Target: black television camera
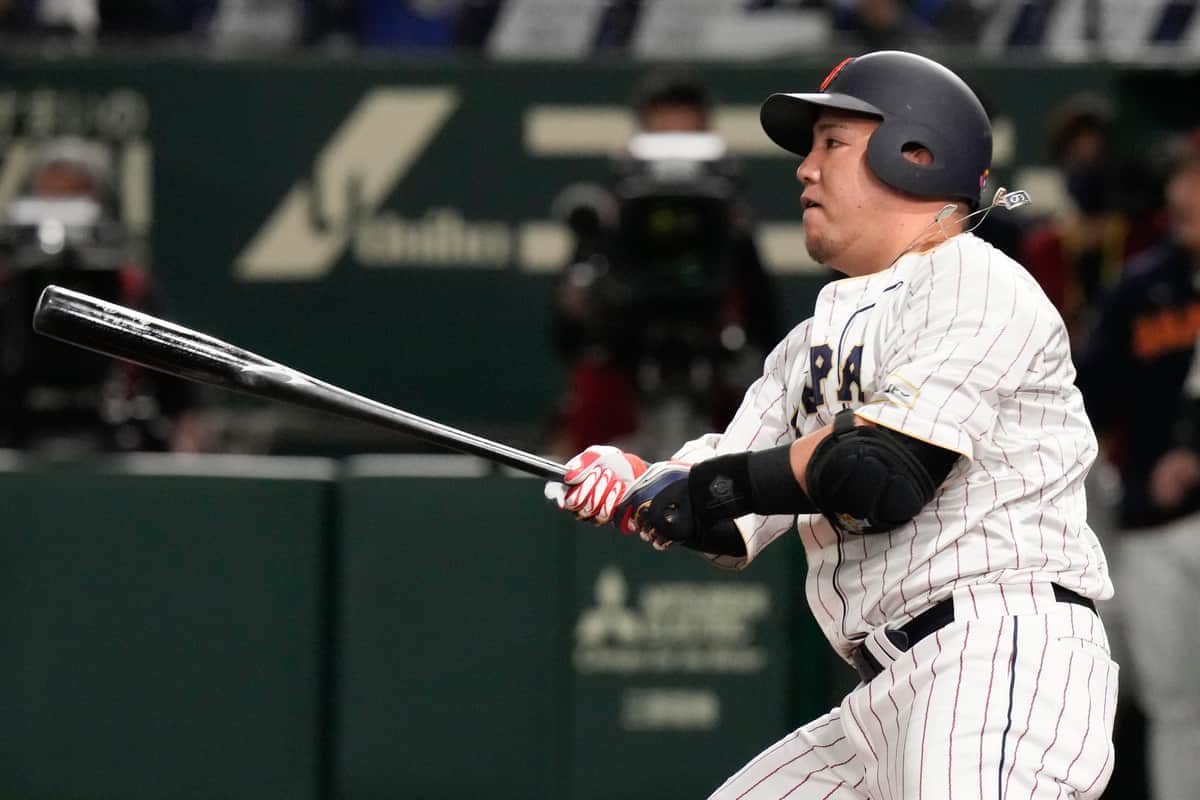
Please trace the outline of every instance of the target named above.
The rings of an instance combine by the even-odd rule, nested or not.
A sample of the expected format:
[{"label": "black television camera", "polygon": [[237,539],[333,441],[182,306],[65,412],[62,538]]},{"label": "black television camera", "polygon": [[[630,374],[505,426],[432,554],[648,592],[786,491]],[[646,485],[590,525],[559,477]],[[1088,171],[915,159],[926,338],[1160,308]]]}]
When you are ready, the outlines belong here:
[{"label": "black television camera", "polygon": [[558,304],[555,339],[566,357],[600,347],[612,360],[632,370],[643,408],[682,401],[688,412],[709,426],[722,373],[746,345],[745,331],[725,311],[738,279],[738,243],[747,244],[750,232],[739,228],[737,170],[719,136],[703,133],[649,133],[632,137],[626,153],[615,161],[609,187],[572,188],[560,198],[560,215],[566,219],[575,237],[574,256],[562,279],[578,304]]},{"label": "black television camera", "polygon": [[40,292],[51,282],[120,303],[129,303],[127,238],[121,225],[110,218],[99,201],[81,197],[61,198],[19,197],[9,204],[0,227],[0,446],[85,452],[162,448],[164,441],[161,409],[149,382],[140,380],[129,368],[110,359],[35,334],[30,321]]}]

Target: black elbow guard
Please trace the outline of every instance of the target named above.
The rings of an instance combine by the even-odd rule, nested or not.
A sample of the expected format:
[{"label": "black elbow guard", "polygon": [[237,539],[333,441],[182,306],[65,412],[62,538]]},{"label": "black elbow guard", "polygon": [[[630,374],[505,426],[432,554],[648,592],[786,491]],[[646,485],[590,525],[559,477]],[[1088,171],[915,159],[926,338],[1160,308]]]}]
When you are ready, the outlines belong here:
[{"label": "black elbow guard", "polygon": [[835,417],[834,430],[815,450],[809,462],[806,475],[809,494],[814,504],[831,522],[847,532],[866,534],[888,532],[912,520],[931,500],[959,457],[957,453],[876,426],[855,426],[853,411],[842,411]]}]

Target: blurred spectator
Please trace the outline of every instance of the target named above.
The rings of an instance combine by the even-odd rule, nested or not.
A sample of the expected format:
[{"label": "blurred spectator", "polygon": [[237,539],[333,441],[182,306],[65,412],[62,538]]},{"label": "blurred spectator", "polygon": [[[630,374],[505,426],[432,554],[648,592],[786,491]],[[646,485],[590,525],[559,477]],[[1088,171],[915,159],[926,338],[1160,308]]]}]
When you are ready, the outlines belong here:
[{"label": "blurred spectator", "polygon": [[98,11],[101,34],[122,37],[139,37],[181,35],[202,30],[208,23],[217,5],[228,5],[232,0],[93,0]]},{"label": "blurred spectator", "polygon": [[642,5],[642,0],[610,0],[599,23],[593,44],[596,51],[619,50],[627,47],[636,29],[636,25]]},{"label": "blurred spectator", "polygon": [[462,0],[358,0],[360,20],[359,42],[368,47],[400,47],[445,48],[455,45],[455,30],[462,7]]},{"label": "blurred spectator", "polygon": [[0,30],[26,33],[59,34],[89,37],[97,35],[121,38],[182,35],[202,30],[208,23],[219,0],[0,0]]},{"label": "blurred spectator", "polygon": [[835,29],[852,34],[858,41],[857,46],[864,50],[877,50],[898,49],[917,50],[927,31],[902,0],[835,0],[833,7]]},{"label": "blurred spectator", "polygon": [[459,46],[469,50],[479,51],[483,49],[496,22],[503,0],[463,0],[463,7],[456,24],[455,39]]},{"label": "blurred spectator", "polygon": [[0,28],[29,32],[74,34],[88,37],[98,34],[117,37],[176,35],[196,31],[206,25],[219,0],[0,0]]},{"label": "blurred spectator", "polygon": [[90,36],[96,33],[99,23],[96,0],[0,0],[0,29],[11,31]]},{"label": "blurred spectator", "polygon": [[22,32],[30,30],[35,25],[34,0],[0,0],[0,32]]},{"label": "blurred spectator", "polygon": [[282,48],[300,43],[305,32],[305,21],[304,8],[298,0],[221,0],[209,28],[210,41],[219,46],[235,49],[264,46]]},{"label": "blurred spectator", "polygon": [[938,31],[947,41],[966,44],[973,43],[979,34],[983,15],[979,6],[984,5],[974,0],[912,0],[911,5],[914,16],[926,25]]},{"label": "blurred spectator", "polygon": [[181,380],[162,377],[34,334],[29,323],[40,291],[52,283],[136,307],[152,308],[154,301],[146,271],[131,261],[124,231],[113,215],[116,199],[108,151],[101,145],[84,139],[66,137],[47,142],[35,156],[21,194],[6,207],[0,232],[0,446],[83,453],[116,450],[197,449],[199,428],[189,411],[193,405],[192,389]]},{"label": "blurred spectator", "polygon": [[745,7],[748,11],[769,10],[798,10],[802,9],[823,8],[828,4],[828,0],[747,0]]},{"label": "blurred spectator", "polygon": [[1051,157],[1059,169],[1073,207],[1070,213],[1036,228],[1024,239],[1022,260],[1063,315],[1076,349],[1093,323],[1096,306],[1104,291],[1118,281],[1124,264],[1133,255],[1147,247],[1161,233],[1160,196],[1148,168],[1134,160],[1121,157],[1113,140],[1114,109],[1104,98],[1092,95],[1078,95],[1068,100],[1051,120],[1048,142]]},{"label": "blurred spectator", "polygon": [[637,88],[633,103],[638,129],[647,133],[670,132],[701,132],[709,130],[712,107],[710,92],[699,76],[686,71],[664,70],[649,74]]},{"label": "blurred spectator", "polygon": [[975,43],[978,37],[983,16],[970,0],[830,0],[835,30],[853,35],[863,50],[892,49],[919,51],[934,44],[945,43],[970,45]]},{"label": "blurred spectator", "polygon": [[1157,44],[1164,43],[1175,44],[1183,40],[1190,30],[1197,9],[1194,0],[1168,0],[1160,10],[1156,21],[1150,33],[1150,41]]},{"label": "blurred spectator", "polygon": [[832,3],[835,30],[852,34],[857,41],[856,46],[864,50],[881,50],[892,49],[919,50],[928,33],[926,26],[922,25],[902,0],[836,0]]},{"label": "blurred spectator", "polygon": [[[576,236],[575,255],[554,289],[553,341],[569,370],[568,386],[549,449],[560,456],[577,452],[591,442],[637,441],[643,452],[655,452],[657,441],[725,425],[779,333],[775,296],[754,244],[749,214],[738,194],[723,143],[710,131],[711,100],[706,86],[691,73],[664,71],[646,77],[633,100],[639,133],[630,143],[630,156],[615,163],[612,187],[576,187],[563,193],[582,200],[563,212]],[[648,154],[658,142],[669,157]]]},{"label": "blurred spectator", "polygon": [[352,43],[357,38],[357,0],[302,0],[304,9],[304,29],[303,40],[305,44]]},{"label": "blurred spectator", "polygon": [[1079,368],[1079,382],[1090,416],[1120,474],[1122,490],[1117,512],[1120,546],[1113,577],[1127,622],[1132,678],[1147,719],[1151,799],[1184,800],[1200,796],[1200,688],[1193,671],[1200,656],[1200,521],[1200,399],[1200,351],[1196,347],[1200,321],[1200,138],[1198,131],[1181,148],[1168,180],[1169,236],[1134,260],[1105,302]]},{"label": "blurred spectator", "polygon": [[1017,9],[1006,39],[1007,45],[1011,47],[1030,47],[1043,44],[1053,5],[1042,0],[1016,0]]}]

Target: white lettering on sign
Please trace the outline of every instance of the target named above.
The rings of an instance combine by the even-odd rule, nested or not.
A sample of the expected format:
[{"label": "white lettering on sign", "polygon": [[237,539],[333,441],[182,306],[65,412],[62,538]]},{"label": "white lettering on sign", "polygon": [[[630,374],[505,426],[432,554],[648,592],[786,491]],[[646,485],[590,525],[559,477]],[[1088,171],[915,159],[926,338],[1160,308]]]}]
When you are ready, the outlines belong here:
[{"label": "white lettering on sign", "polygon": [[356,261],[367,267],[382,267],[402,265],[453,266],[480,268],[505,268],[510,261],[514,247],[512,230],[505,223],[492,221],[473,222],[465,220],[457,210],[450,208],[437,208],[427,211],[420,219],[406,219],[391,211],[359,221],[354,233],[353,250]]},{"label": "white lettering on sign", "polygon": [[627,604],[627,581],[617,566],[608,566],[597,577],[594,604],[581,612],[575,626],[574,665],[580,673],[663,673],[667,672],[744,674],[762,671],[768,663],[767,650],[757,645],[757,626],[770,612],[770,592],[764,584],[731,584],[723,582],[666,582],[646,584],[635,607]]},{"label": "white lettering on sign", "polygon": [[703,731],[717,729],[720,719],[720,699],[714,691],[701,689],[671,688],[656,688],[652,689],[628,689],[621,695],[620,724],[625,731]]}]

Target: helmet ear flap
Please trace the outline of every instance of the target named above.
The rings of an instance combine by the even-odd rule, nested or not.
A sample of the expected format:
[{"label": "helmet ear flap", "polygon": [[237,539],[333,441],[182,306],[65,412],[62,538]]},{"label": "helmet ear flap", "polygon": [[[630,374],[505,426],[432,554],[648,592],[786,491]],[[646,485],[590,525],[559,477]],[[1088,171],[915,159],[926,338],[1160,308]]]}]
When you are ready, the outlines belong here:
[{"label": "helmet ear flap", "polygon": [[[952,142],[930,127],[909,121],[890,119],[884,121],[873,133],[868,143],[867,152],[867,164],[881,181],[899,191],[920,197],[936,198],[957,197],[961,190],[954,185],[954,177],[947,168],[958,161],[958,154]],[[932,163],[921,164],[907,158],[904,152],[915,147],[925,148],[932,156]]]}]

